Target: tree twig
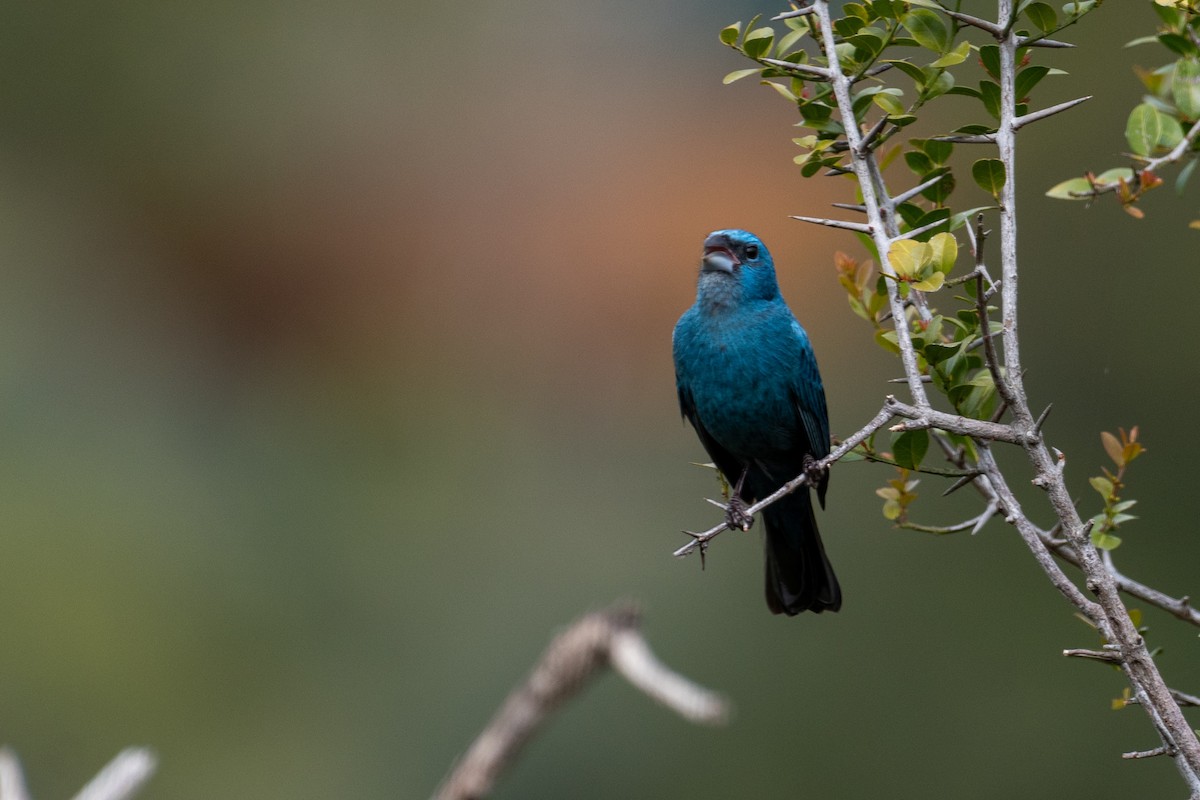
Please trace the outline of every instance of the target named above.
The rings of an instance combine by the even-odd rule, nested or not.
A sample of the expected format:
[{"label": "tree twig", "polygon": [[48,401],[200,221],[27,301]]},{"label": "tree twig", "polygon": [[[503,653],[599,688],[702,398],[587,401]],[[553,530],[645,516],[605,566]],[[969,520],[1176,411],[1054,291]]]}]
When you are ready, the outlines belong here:
[{"label": "tree twig", "polygon": [[647,695],[695,723],[718,724],[728,718],[728,704],[724,699],[667,668],[654,657],[638,630],[641,615],[632,606],[623,604],[583,616],[551,642],[524,683],[515,689],[435,793],[434,800],[472,800],[486,796],[504,770],[513,763],[522,748],[555,710],[577,694],[609,665]]}]

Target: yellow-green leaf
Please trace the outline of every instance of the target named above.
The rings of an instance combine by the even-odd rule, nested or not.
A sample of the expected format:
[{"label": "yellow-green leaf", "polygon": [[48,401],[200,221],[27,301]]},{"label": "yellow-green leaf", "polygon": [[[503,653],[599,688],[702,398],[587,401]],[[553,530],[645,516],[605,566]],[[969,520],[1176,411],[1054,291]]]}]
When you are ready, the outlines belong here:
[{"label": "yellow-green leaf", "polygon": [[1089,200],[1093,195],[1093,187],[1086,178],[1073,178],[1056,185],[1046,192],[1046,196],[1057,199],[1074,200]]},{"label": "yellow-green leaf", "polygon": [[957,242],[954,236],[948,233],[938,233],[930,239],[928,243],[931,249],[933,266],[939,271],[947,274],[951,272],[956,262],[957,254]]},{"label": "yellow-green leaf", "polygon": [[722,82],[727,85],[753,74],[756,74],[760,72],[760,68],[750,68],[746,69],[741,69],[733,71],[724,76]]},{"label": "yellow-green leaf", "polygon": [[1090,485],[1103,497],[1107,499],[1112,496],[1114,489],[1113,483],[1108,479],[1102,476],[1094,476],[1089,479]]},{"label": "yellow-green leaf", "polygon": [[1147,103],[1142,103],[1133,109],[1127,120],[1126,138],[1132,152],[1137,155],[1148,156],[1157,145],[1163,133],[1163,127],[1160,112],[1153,106]]},{"label": "yellow-green leaf", "polygon": [[922,267],[930,262],[932,258],[932,249],[928,244],[909,240],[901,240],[893,243],[888,249],[888,257],[894,271],[900,278],[912,278],[919,274]]},{"label": "yellow-green leaf", "polygon": [[941,288],[944,282],[945,276],[943,272],[935,272],[928,277],[920,281],[913,284],[913,288],[925,292],[931,292],[936,291]]},{"label": "yellow-green leaf", "polygon": [[942,56],[930,64],[929,67],[942,68],[953,66],[961,63],[966,60],[970,52],[970,42],[964,41],[958,47]]}]

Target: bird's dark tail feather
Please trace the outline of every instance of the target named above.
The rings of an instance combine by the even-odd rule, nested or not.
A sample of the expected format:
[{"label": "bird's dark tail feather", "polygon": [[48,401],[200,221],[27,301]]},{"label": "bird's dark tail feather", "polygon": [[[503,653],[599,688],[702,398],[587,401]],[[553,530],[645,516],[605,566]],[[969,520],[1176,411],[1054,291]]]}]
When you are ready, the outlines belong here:
[{"label": "bird's dark tail feather", "polygon": [[763,511],[766,533],[766,599],[772,613],[792,616],[804,611],[839,611],[842,601],[841,590],[831,565],[825,554],[817,526],[809,490],[802,489],[785,497]]}]

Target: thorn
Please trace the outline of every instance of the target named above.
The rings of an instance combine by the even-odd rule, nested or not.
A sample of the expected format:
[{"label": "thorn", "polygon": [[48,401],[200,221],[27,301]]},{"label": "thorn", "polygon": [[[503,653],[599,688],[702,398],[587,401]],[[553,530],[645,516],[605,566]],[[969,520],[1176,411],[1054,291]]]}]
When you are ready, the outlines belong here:
[{"label": "thorn", "polygon": [[1112,663],[1121,662],[1121,656],[1116,653],[1106,650],[1099,651],[1084,649],[1066,649],[1062,651],[1064,656],[1082,658]]},{"label": "thorn", "polygon": [[836,208],[862,213],[866,213],[866,206],[861,204],[837,203],[832,203],[831,205]]},{"label": "thorn", "polygon": [[995,515],[997,508],[994,502],[989,504],[983,515],[982,513],[971,531],[971,535],[973,536],[979,533],[987,522]]},{"label": "thorn", "polygon": [[[1035,422],[1033,428],[1034,432],[1040,432],[1053,407],[1053,403],[1050,403]],[[1062,456],[1060,452],[1059,457],[1062,461]]]},{"label": "thorn", "polygon": [[865,73],[863,77],[873,77],[887,71],[892,68],[893,64],[884,62],[886,63],[881,63],[871,68]]},{"label": "thorn", "polygon": [[949,173],[945,172],[908,190],[893,198],[893,203],[897,204],[902,203],[931,187],[943,179]]},{"label": "thorn", "polygon": [[860,148],[859,152],[861,156],[865,157],[869,155],[872,149],[872,145],[882,132],[889,121],[888,115],[883,115],[863,137],[860,143]]},{"label": "thorn", "polygon": [[1073,48],[1077,46],[1072,43],[1045,38],[1027,37],[1018,37],[1017,42],[1018,47],[1066,48]]},{"label": "thorn", "polygon": [[870,235],[872,231],[870,224],[839,220],[792,215],[791,218],[804,222],[849,230]]},{"label": "thorn", "polygon": [[975,475],[967,475],[959,478],[948,488],[942,493],[943,497],[947,496],[961,488],[973,482],[977,476]]},{"label": "thorn", "polygon": [[[824,177],[835,177],[846,174],[850,174],[854,171],[850,168],[838,166],[830,167],[830,170],[823,174]],[[831,147],[830,150],[835,149]]]},{"label": "thorn", "polygon": [[946,219],[939,220],[916,229],[904,233],[892,240],[894,242],[913,238],[941,226],[948,226],[951,218],[947,217]]},{"label": "thorn", "polygon": [[781,21],[786,19],[804,16],[814,13],[816,9],[813,6],[793,10],[788,12],[784,12],[770,19],[772,21]]},{"label": "thorn", "polygon": [[761,61],[778,69],[795,72],[810,76],[812,78],[828,81],[832,78],[832,73],[826,68],[818,67],[806,64],[797,63],[771,58],[763,58]]},{"label": "thorn", "polygon": [[1067,110],[1092,99],[1092,95],[1079,98],[1052,106],[1042,110],[1026,114],[1013,120],[1012,124],[1013,130],[1019,130],[1026,125],[1049,117]]},{"label": "thorn", "polygon": [[999,40],[1004,37],[1004,31],[1002,27],[996,24],[978,17],[944,8],[941,11],[959,22],[976,27],[990,34]]},{"label": "thorn", "polygon": [[1008,409],[1008,402],[1003,400],[996,411],[992,416],[990,420],[991,422],[998,423]]}]

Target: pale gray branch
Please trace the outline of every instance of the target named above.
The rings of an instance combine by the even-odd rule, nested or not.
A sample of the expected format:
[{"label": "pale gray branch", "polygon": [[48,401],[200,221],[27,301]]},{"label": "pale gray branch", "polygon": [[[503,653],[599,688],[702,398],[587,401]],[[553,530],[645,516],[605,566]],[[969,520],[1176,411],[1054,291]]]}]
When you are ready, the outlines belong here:
[{"label": "pale gray branch", "polygon": [[472,800],[486,796],[504,770],[514,761],[523,747],[542,726],[554,711],[577,694],[609,665],[648,695],[692,721],[714,724],[726,720],[729,706],[722,698],[664,667],[653,655],[639,633],[639,614],[632,606],[620,605],[582,617],[552,641],[524,683],[514,690],[434,795],[435,800]]},{"label": "pale gray branch", "polygon": [[156,759],[148,749],[135,747],[123,750],[107,765],[75,796],[74,800],[125,800],[136,793],[154,773],[156,766]]}]

